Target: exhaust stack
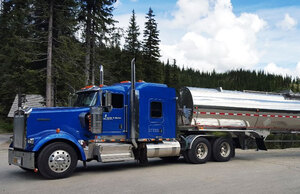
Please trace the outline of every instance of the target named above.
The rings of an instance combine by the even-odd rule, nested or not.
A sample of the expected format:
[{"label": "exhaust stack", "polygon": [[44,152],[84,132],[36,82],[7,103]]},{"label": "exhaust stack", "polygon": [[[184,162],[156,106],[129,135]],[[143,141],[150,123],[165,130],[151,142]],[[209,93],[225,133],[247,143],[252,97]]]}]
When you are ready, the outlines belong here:
[{"label": "exhaust stack", "polygon": [[136,80],[135,69],[135,58],[133,58],[131,62],[131,94],[130,98],[131,106],[131,139],[132,143],[136,149],[138,147],[136,141],[136,133],[135,129],[136,125],[136,121],[135,98],[136,98],[135,91],[135,84]]},{"label": "exhaust stack", "polygon": [[101,65],[99,66],[100,70],[100,85],[104,85],[104,76],[103,65]]}]

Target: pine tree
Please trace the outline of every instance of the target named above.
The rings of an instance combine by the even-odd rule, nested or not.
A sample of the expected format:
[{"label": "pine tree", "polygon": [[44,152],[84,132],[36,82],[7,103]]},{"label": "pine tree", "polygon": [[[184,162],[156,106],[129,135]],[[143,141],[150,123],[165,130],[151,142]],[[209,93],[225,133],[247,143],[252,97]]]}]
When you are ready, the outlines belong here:
[{"label": "pine tree", "polygon": [[168,85],[170,85],[170,69],[171,67],[169,63],[169,59],[168,58],[166,65],[165,64],[164,78],[164,83]]},{"label": "pine tree", "polygon": [[[61,101],[66,101],[66,96],[61,95],[61,91],[70,86],[66,86],[72,82],[64,84],[61,83],[63,79],[69,72],[65,71],[67,69],[74,69],[81,61],[78,60],[78,56],[81,56],[81,51],[75,49],[79,44],[75,37],[75,33],[77,29],[77,23],[76,18],[78,7],[78,3],[74,0],[66,0],[62,1],[58,0],[34,0],[34,12],[35,18],[34,22],[35,24],[34,33],[37,39],[44,40],[38,47],[40,51],[44,50],[47,54],[46,60],[41,59],[41,61],[37,62],[41,67],[47,67],[47,75],[46,80],[47,84],[46,93],[46,102],[47,106],[54,106]],[[56,88],[60,85],[60,89]],[[69,49],[73,47],[73,50]],[[65,66],[71,66],[68,68]]]},{"label": "pine tree", "polygon": [[[90,83],[94,84],[95,80],[94,79],[95,65],[90,62],[96,60],[94,59],[91,60],[91,56],[94,57],[97,54],[93,53],[96,49],[91,49],[96,47],[97,41],[100,47],[104,42],[110,40],[106,35],[111,32],[111,28],[108,28],[115,22],[112,18],[113,5],[117,0],[96,0],[98,1],[90,0],[81,0],[81,10],[79,15],[79,19],[85,24],[85,47],[86,49],[84,70],[85,74],[85,84],[87,85]],[[92,79],[90,79],[90,72],[92,72]]]},{"label": "pine tree", "polygon": [[132,14],[132,15],[130,19],[129,26],[126,32],[127,34],[127,36],[125,38],[125,42],[124,49],[130,53],[134,58],[136,55],[140,50],[141,43],[140,42],[138,39],[138,38],[140,34],[139,30],[139,26],[137,25],[136,20],[135,12],[133,9]]},{"label": "pine tree", "polygon": [[154,17],[153,11],[150,7],[149,10],[146,16],[147,21],[145,22],[144,39],[143,44],[144,66],[144,73],[146,76],[146,80],[149,81],[157,82],[161,82],[162,78],[162,72],[161,67],[162,67],[159,61],[160,54],[159,45],[160,40],[159,39],[159,32],[157,28],[157,24]]},{"label": "pine tree", "polygon": [[[8,95],[6,91],[6,98],[13,98],[16,93],[17,87],[22,88],[22,92],[27,93],[32,93],[45,95],[46,88],[46,84],[40,84],[46,82],[47,53],[49,29],[49,13],[51,1],[45,0],[7,0],[3,5],[4,11],[0,18],[1,27],[0,34],[1,39],[0,52],[1,70],[4,74],[5,80],[2,82],[3,86],[11,88]],[[78,88],[84,84],[76,82],[81,75],[77,73],[81,70],[77,66],[83,62],[78,58],[82,57],[80,48],[81,43],[75,39],[75,34],[77,23],[75,19],[77,8],[77,3],[73,0],[67,0],[61,1],[57,0],[53,0],[52,31],[52,46],[50,46],[52,52],[51,67],[49,68],[52,72],[49,80],[52,86],[49,87],[52,93],[50,96],[51,106],[58,102],[59,104],[66,99],[68,94],[72,91],[68,85],[73,85],[72,88]],[[62,94],[67,90],[67,95]],[[67,79],[68,83],[63,83]],[[55,94],[53,91],[57,91]]]},{"label": "pine tree", "polygon": [[0,15],[2,12],[3,4],[3,0],[0,0]]},{"label": "pine tree", "polygon": [[181,87],[180,78],[179,76],[180,70],[177,66],[176,64],[176,60],[174,59],[173,58],[173,63],[171,69],[171,75],[170,82],[170,86],[175,88],[178,89]]},{"label": "pine tree", "polygon": [[52,54],[53,36],[53,14],[54,0],[50,0],[49,5],[49,11],[48,29],[48,35],[47,54],[47,66],[46,86],[46,106],[51,107],[54,105],[53,90],[52,81]]},{"label": "pine tree", "polygon": [[32,61],[37,60],[39,53],[34,49],[33,35],[31,30],[33,18],[32,11],[32,0],[7,0],[2,2],[2,11],[0,17],[0,38],[1,42],[0,47],[0,97],[0,112],[1,116],[6,117],[12,102],[19,88],[23,92],[34,92],[38,91],[37,85],[41,80],[39,75],[35,67],[31,66]]}]

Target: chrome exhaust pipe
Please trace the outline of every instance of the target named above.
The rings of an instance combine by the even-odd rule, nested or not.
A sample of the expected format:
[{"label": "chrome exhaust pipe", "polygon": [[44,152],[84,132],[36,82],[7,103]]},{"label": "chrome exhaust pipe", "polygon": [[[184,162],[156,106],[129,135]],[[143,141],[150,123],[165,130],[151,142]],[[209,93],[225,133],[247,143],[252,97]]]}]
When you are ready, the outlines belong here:
[{"label": "chrome exhaust pipe", "polygon": [[136,125],[136,121],[135,98],[136,97],[135,92],[135,84],[136,80],[135,67],[135,58],[133,58],[131,62],[131,94],[130,98],[131,106],[131,140],[134,147],[137,148],[138,146],[136,142],[136,133],[135,129]]},{"label": "chrome exhaust pipe", "polygon": [[101,65],[99,66],[100,70],[100,86],[103,85],[104,85],[104,76],[103,65]]}]

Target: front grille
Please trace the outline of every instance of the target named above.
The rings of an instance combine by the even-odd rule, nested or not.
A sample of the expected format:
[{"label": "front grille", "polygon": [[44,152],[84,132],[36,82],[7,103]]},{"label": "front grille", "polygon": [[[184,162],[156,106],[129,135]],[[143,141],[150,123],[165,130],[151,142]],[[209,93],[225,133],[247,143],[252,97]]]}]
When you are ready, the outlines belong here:
[{"label": "front grille", "polygon": [[14,129],[13,142],[14,148],[24,149],[26,144],[26,129],[25,131],[26,125],[26,116],[24,113],[24,111],[16,111],[14,118]]}]

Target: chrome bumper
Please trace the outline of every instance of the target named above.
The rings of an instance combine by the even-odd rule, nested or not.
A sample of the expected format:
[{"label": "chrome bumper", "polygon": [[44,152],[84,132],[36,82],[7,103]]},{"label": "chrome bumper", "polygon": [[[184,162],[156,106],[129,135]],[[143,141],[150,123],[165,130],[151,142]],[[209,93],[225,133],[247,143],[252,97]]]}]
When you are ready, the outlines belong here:
[{"label": "chrome bumper", "polygon": [[29,169],[34,169],[35,167],[35,153],[33,152],[29,152],[19,151],[13,150],[11,147],[8,151],[8,162],[10,165],[12,164]]}]

